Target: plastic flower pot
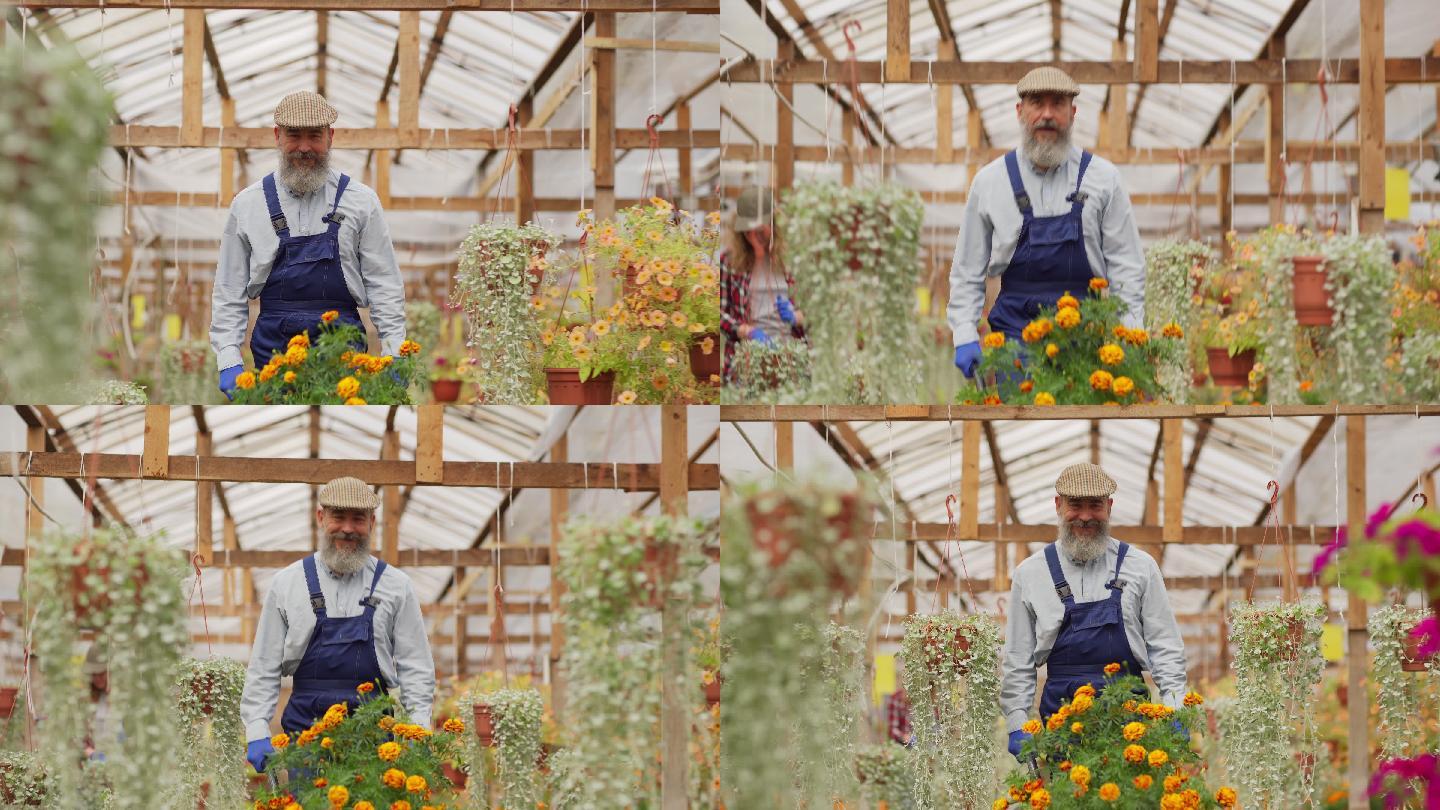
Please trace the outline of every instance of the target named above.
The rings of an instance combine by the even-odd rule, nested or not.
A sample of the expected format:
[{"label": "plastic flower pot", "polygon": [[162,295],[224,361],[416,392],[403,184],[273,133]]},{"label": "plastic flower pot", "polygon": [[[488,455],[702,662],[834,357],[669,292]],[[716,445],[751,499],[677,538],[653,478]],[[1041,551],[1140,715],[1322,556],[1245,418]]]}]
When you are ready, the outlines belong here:
[{"label": "plastic flower pot", "polygon": [[443,773],[457,789],[464,789],[468,781],[468,775],[461,771],[449,762],[444,762],[442,766]]},{"label": "plastic flower pot", "polygon": [[721,701],[723,680],[719,673],[711,671],[712,677],[708,683],[702,682],[704,693],[708,707],[712,707],[718,705]]},{"label": "plastic flower pot", "polygon": [[19,689],[16,687],[0,687],[0,719],[8,719],[12,716],[17,702]]},{"label": "plastic flower pot", "polygon": [[[1419,649],[1422,639],[1408,634],[1405,636],[1401,656],[1401,667],[1403,671],[1412,672],[1421,672],[1426,671],[1428,662],[1434,659],[1422,657],[1419,653]],[[0,703],[0,709],[3,709],[3,703]]]},{"label": "plastic flower pot", "polygon": [[[709,384],[713,376],[717,376],[722,372],[720,336],[712,331],[695,335],[695,340],[690,347],[690,366],[693,374],[698,381],[705,384]],[[706,354],[703,347],[707,339],[712,340],[710,353]]]},{"label": "plastic flower pot", "polygon": [[457,379],[432,380],[432,397],[435,402],[456,402],[459,398],[461,387],[461,381]]},{"label": "plastic flower pot", "polygon": [[601,372],[584,381],[580,379],[579,370],[570,368],[545,368],[550,405],[608,405],[613,402],[614,372]]},{"label": "plastic flower pot", "polygon": [[1293,270],[1294,304],[1297,322],[1301,325],[1314,325],[1327,326],[1332,325],[1334,314],[1329,295],[1325,287],[1327,276],[1324,266],[1324,256],[1293,256]]},{"label": "plastic flower pot", "polygon": [[488,704],[476,703],[473,708],[474,729],[481,746],[488,747],[495,747],[494,732],[494,720],[492,707]]},{"label": "plastic flower pot", "polygon": [[1221,347],[1207,347],[1206,351],[1211,377],[1217,386],[1247,386],[1249,381],[1249,374],[1256,362],[1256,350],[1248,349],[1231,356],[1227,348]]}]

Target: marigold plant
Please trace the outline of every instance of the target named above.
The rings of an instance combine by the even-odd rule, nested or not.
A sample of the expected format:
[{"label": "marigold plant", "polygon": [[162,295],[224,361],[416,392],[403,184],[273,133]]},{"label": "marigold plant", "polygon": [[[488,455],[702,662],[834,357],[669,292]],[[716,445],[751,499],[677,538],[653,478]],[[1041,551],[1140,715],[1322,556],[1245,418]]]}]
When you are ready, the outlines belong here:
[{"label": "marigold plant", "polygon": [[248,370],[239,375],[232,398],[236,404],[409,404],[408,387],[416,375],[420,346],[409,341],[402,345],[400,356],[374,356],[355,348],[364,344],[364,334],[356,327],[334,318],[327,320],[322,316],[316,327],[317,338],[312,342],[304,331],[292,337],[285,352],[277,352],[265,366],[257,370]]}]

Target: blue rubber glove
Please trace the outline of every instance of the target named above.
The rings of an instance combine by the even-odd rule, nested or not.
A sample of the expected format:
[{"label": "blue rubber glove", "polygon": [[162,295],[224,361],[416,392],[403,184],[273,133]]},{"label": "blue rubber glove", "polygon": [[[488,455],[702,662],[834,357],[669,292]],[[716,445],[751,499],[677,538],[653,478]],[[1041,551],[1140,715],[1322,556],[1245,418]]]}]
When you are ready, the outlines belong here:
[{"label": "blue rubber glove", "polygon": [[767,345],[771,343],[771,339],[763,329],[759,327],[752,327],[749,336],[749,340],[758,344]]},{"label": "blue rubber glove", "polygon": [[796,321],[795,311],[792,302],[784,296],[776,295],[776,305],[779,316],[783,322],[789,325],[794,325]]},{"label": "blue rubber glove", "polygon": [[1009,733],[1008,738],[1009,740],[1007,748],[1010,754],[1019,759],[1021,755],[1022,744],[1033,736],[1021,730],[1017,730]]},{"label": "blue rubber glove", "polygon": [[1172,720],[1171,724],[1173,729],[1184,738],[1187,743],[1191,740],[1191,734],[1179,720]]},{"label": "blue rubber glove", "polygon": [[956,345],[954,362],[956,367],[961,371],[967,379],[974,377],[975,371],[981,359],[981,352],[979,342],[975,341],[957,346]]},{"label": "blue rubber glove", "polygon": [[243,371],[243,365],[235,365],[219,371],[219,388],[225,395],[228,400],[232,398],[231,394],[236,388],[236,380]]},{"label": "blue rubber glove", "polygon": [[248,742],[246,759],[258,773],[263,773],[266,759],[275,750],[269,739],[263,738]]}]

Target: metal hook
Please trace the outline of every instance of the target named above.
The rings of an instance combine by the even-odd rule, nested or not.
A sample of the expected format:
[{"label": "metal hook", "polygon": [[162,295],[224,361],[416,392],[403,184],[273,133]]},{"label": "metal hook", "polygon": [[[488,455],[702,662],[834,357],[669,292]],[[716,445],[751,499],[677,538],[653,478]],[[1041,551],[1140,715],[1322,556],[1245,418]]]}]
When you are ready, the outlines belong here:
[{"label": "metal hook", "polygon": [[852,19],[844,24],[842,28],[842,33],[846,41],[848,49],[853,59],[856,52],[856,45],[850,33],[852,25],[857,32],[863,30],[861,23],[857,20]]},{"label": "metal hook", "polygon": [[1426,509],[1428,506],[1428,497],[1423,493],[1416,492],[1411,499],[1412,503],[1418,499],[1420,501],[1420,505],[1417,509],[1417,511]]},{"label": "metal hook", "polygon": [[1271,480],[1267,482],[1266,487],[1270,494],[1269,503],[1272,505],[1277,504],[1280,492],[1280,487],[1277,481]]}]

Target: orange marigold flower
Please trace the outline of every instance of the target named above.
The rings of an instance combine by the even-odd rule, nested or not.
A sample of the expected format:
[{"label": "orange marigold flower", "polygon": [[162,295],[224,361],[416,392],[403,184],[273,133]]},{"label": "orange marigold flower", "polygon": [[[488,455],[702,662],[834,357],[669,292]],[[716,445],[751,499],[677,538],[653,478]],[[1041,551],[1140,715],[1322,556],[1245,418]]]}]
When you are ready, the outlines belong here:
[{"label": "orange marigold flower", "polygon": [[1215,802],[1224,808],[1233,808],[1239,799],[1235,790],[1227,786],[1223,786],[1215,793]]},{"label": "orange marigold flower", "polygon": [[407,339],[401,343],[398,349],[398,353],[402,356],[408,356],[418,353],[421,349],[421,345],[417,342]]},{"label": "orange marigold flower", "polygon": [[1052,406],[1056,404],[1056,401],[1052,393],[1042,391],[1037,393],[1034,398],[1034,404],[1038,406]]},{"label": "orange marigold flower", "polygon": [[1048,719],[1046,723],[1046,728],[1050,731],[1058,731],[1063,725],[1066,718],[1061,716],[1058,712]]},{"label": "orange marigold flower", "polygon": [[1084,684],[1077,688],[1075,692],[1076,696],[1085,695],[1092,698],[1096,695],[1096,691],[1093,685],[1089,684]]},{"label": "orange marigold flower", "polygon": [[1028,734],[1033,735],[1039,733],[1042,727],[1040,721],[1031,719],[1022,724],[1021,730]]},{"label": "orange marigold flower", "polygon": [[1064,308],[1079,308],[1079,301],[1067,292],[1058,299],[1056,303],[1057,309]]},{"label": "orange marigold flower", "polygon": [[271,738],[271,746],[278,750],[285,748],[290,744],[290,738],[288,734],[282,733]]},{"label": "orange marigold flower", "polygon": [[1147,730],[1147,726],[1139,722],[1132,722],[1125,725],[1122,730],[1122,736],[1127,740],[1133,742],[1144,736]]},{"label": "orange marigold flower", "polygon": [[1045,788],[1040,788],[1031,793],[1029,802],[1032,810],[1044,810],[1050,806],[1051,798],[1049,793]]},{"label": "orange marigold flower", "polygon": [[1169,322],[1162,328],[1162,335],[1169,338],[1181,338],[1185,335],[1183,330],[1176,322]]},{"label": "orange marigold flower", "polygon": [[1116,365],[1123,361],[1125,356],[1124,350],[1119,346],[1115,344],[1104,344],[1098,351],[1098,357],[1101,362],[1107,365]]},{"label": "orange marigold flower", "polygon": [[1116,784],[1108,782],[1100,786],[1098,793],[1099,797],[1105,801],[1112,802],[1118,800],[1120,793],[1120,789]]},{"label": "orange marigold flower", "polygon": [[1188,691],[1183,699],[1183,705],[1188,707],[1202,704],[1204,701],[1203,697],[1198,693],[1194,691]]},{"label": "orange marigold flower", "polygon": [[1153,777],[1147,774],[1142,774],[1135,777],[1132,781],[1136,788],[1142,790],[1147,790],[1153,785]]},{"label": "orange marigold flower", "polygon": [[465,727],[464,722],[456,718],[447,718],[442,725],[442,729],[447,732],[456,734],[463,733]]},{"label": "orange marigold flower", "polygon": [[1055,319],[1055,323],[1062,328],[1067,329],[1073,328],[1081,322],[1081,316],[1078,308],[1066,306],[1059,309],[1056,314]]},{"label": "orange marigold flower", "polygon": [[1151,750],[1148,756],[1148,763],[1153,767],[1161,767],[1169,761],[1169,757],[1167,752],[1161,749]]},{"label": "orange marigold flower", "polygon": [[254,387],[256,382],[256,376],[253,372],[247,371],[237,376],[236,381],[236,386],[241,389],[250,389]]},{"label": "orange marigold flower", "polygon": [[1136,743],[1126,746],[1123,752],[1123,756],[1126,761],[1134,764],[1138,764],[1144,761],[1147,754],[1146,749]]},{"label": "orange marigold flower", "polygon": [[1130,378],[1125,376],[1121,376],[1114,379],[1112,387],[1114,392],[1117,396],[1124,396],[1133,392],[1135,388],[1134,381]]},{"label": "orange marigold flower", "polygon": [[992,394],[986,396],[983,401],[983,404],[989,406],[997,406],[1002,404],[1002,400],[998,395]]},{"label": "orange marigold flower", "polygon": [[354,376],[348,376],[341,379],[336,386],[336,394],[343,399],[347,399],[355,396],[358,392],[360,388],[360,383]]},{"label": "orange marigold flower", "polygon": [[1074,734],[1081,734],[1084,729],[1083,723],[1077,721],[1071,724],[1070,731]]},{"label": "orange marigold flower", "polygon": [[1087,787],[1091,779],[1091,771],[1086,765],[1074,765],[1069,771],[1069,777],[1070,781],[1082,787]]},{"label": "orange marigold flower", "polygon": [[1027,379],[1021,382],[1018,389],[1023,393],[1028,393],[1033,390],[1033,382]]},{"label": "orange marigold flower", "polygon": [[1045,352],[1048,358],[1054,359],[1059,354],[1059,349],[1057,345],[1053,343],[1051,343],[1046,346]]},{"label": "orange marigold flower", "polygon": [[349,792],[346,787],[337,785],[338,786],[331,787],[327,794],[328,801],[332,807],[342,807],[349,802]]},{"label": "orange marigold flower", "polygon": [[377,749],[377,756],[384,761],[393,761],[400,755],[401,751],[400,747],[397,743],[391,742],[387,742],[380,745]]},{"label": "orange marigold flower", "polygon": [[420,793],[425,791],[427,787],[427,783],[424,777],[419,775],[412,775],[407,778],[405,787],[408,792],[416,793]]},{"label": "orange marigold flower", "polygon": [[314,780],[313,783],[316,788],[325,788],[328,784],[328,780],[322,777],[321,777]]},{"label": "orange marigold flower", "polygon": [[1163,783],[1163,789],[1167,792],[1173,793],[1179,791],[1186,780],[1185,776],[1178,773],[1174,773],[1164,778]]},{"label": "orange marigold flower", "polygon": [[378,726],[382,729],[388,731],[392,729],[396,722],[394,718],[389,716],[384,716],[378,722]]},{"label": "orange marigold flower", "polygon": [[390,768],[384,772],[381,778],[382,784],[393,789],[403,789],[406,778],[406,774],[398,769]]},{"label": "orange marigold flower", "polygon": [[331,323],[337,319],[339,315],[338,311],[334,310],[330,310],[322,314],[321,319],[323,323]]},{"label": "orange marigold flower", "polygon": [[296,381],[297,377],[296,372],[292,371],[287,371],[282,378],[284,383],[292,384]]},{"label": "orange marigold flower", "polygon": [[409,801],[403,800],[398,800],[391,803],[389,810],[412,810],[412,807]]},{"label": "orange marigold flower", "polygon": [[1096,370],[1089,376],[1089,383],[1094,390],[1110,390],[1114,378],[1109,372],[1102,370]]},{"label": "orange marigold flower", "polygon": [[357,692],[361,694],[367,694],[373,691],[375,687],[374,682],[364,682],[357,686]]},{"label": "orange marigold flower", "polygon": [[1003,347],[1005,343],[1005,334],[998,332],[990,332],[982,339],[982,347],[989,349],[993,349]]},{"label": "orange marigold flower", "polygon": [[1106,665],[1103,670],[1106,675],[1114,675],[1120,671],[1121,665],[1113,662]]},{"label": "orange marigold flower", "polygon": [[362,800],[354,805],[353,810],[375,810],[375,806],[371,802]]}]

